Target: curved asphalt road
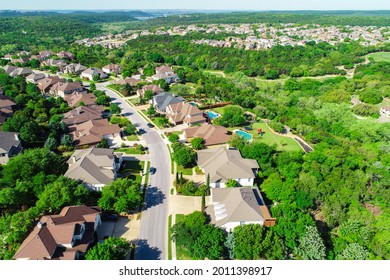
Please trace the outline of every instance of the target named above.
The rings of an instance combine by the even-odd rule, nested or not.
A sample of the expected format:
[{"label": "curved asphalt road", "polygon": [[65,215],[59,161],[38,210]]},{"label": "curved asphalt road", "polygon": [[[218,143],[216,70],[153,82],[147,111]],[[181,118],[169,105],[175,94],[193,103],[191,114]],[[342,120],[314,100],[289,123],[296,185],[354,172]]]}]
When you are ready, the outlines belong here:
[{"label": "curved asphalt road", "polygon": [[148,260],[167,259],[168,227],[167,223],[168,219],[169,193],[170,189],[171,175],[170,169],[171,163],[170,156],[166,145],[155,129],[151,129],[147,127],[147,121],[142,117],[122,98],[117,94],[108,88],[103,87],[108,84],[97,84],[97,89],[105,91],[107,95],[111,97],[113,103],[118,103],[122,110],[122,114],[126,116],[138,129],[142,128],[147,132],[142,135],[149,148],[151,162],[151,166],[156,168],[156,173],[149,176],[149,184],[146,191],[145,200],[145,205],[142,214],[140,232],[140,237],[137,243],[136,260]]}]

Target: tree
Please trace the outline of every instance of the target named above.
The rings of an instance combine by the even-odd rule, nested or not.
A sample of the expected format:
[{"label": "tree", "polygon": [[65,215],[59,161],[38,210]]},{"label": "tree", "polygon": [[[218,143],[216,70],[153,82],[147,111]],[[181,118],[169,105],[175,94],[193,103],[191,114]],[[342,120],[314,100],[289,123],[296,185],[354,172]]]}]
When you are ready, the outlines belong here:
[{"label": "tree", "polygon": [[166,127],[168,126],[168,122],[169,122],[167,118],[165,117],[156,117],[154,120],[154,124],[155,122],[158,126],[162,127]]},{"label": "tree", "polygon": [[138,207],[142,199],[142,193],[140,187],[138,183],[132,180],[128,179],[117,179],[117,180],[104,187],[102,191],[102,197],[99,199],[98,204],[104,210],[114,210],[119,213],[134,210]]},{"label": "tree", "polygon": [[90,88],[89,88],[91,92],[94,92],[96,89],[96,84],[93,82],[90,83]]},{"label": "tree", "polygon": [[54,213],[58,213],[64,206],[77,205],[82,205],[87,203],[89,198],[89,191],[85,187],[74,180],[63,176],[59,176],[53,183],[46,185],[44,191],[39,195],[39,199],[37,203],[37,209],[42,212]]},{"label": "tree", "polygon": [[280,76],[278,71],[276,70],[270,69],[272,70],[267,71],[264,76],[267,79],[278,79]]},{"label": "tree", "polygon": [[105,239],[103,243],[98,243],[88,251],[85,257],[88,260],[126,260],[126,258],[129,253],[131,248],[130,244],[127,240],[123,238],[110,237]]},{"label": "tree", "polygon": [[131,135],[135,135],[137,130],[136,131],[136,126],[135,128],[134,124],[130,123],[128,124],[127,124],[124,130],[126,134]]},{"label": "tree", "polygon": [[180,144],[178,144],[178,146],[174,148],[173,149],[173,158],[176,163],[183,166],[184,167],[189,167],[193,165],[195,161],[195,157],[196,155],[194,151],[190,148],[184,145]]},{"label": "tree", "polygon": [[97,97],[96,103],[99,105],[109,106],[111,101],[111,98],[109,96],[105,95],[100,95],[102,96]]},{"label": "tree", "polygon": [[192,147],[196,150],[200,150],[204,148],[204,139],[202,138],[197,137],[192,139],[191,140],[190,142]]},{"label": "tree", "polygon": [[144,94],[144,98],[147,100],[149,100],[153,98],[154,94],[155,93],[151,90],[146,90]]},{"label": "tree", "polygon": [[119,105],[115,103],[111,103],[110,108],[110,112],[113,114],[120,114],[122,110]]},{"label": "tree", "polygon": [[100,142],[95,146],[98,148],[109,148],[109,144],[107,139],[106,138],[102,138]]},{"label": "tree", "polygon": [[232,179],[229,178],[226,184],[226,187],[229,188],[233,188],[238,186],[238,182],[236,180]]},{"label": "tree", "polygon": [[155,115],[156,113],[156,111],[153,105],[150,105],[150,106],[147,111],[148,116],[151,117]]},{"label": "tree", "polygon": [[168,136],[168,140],[172,143],[178,142],[179,138],[179,135],[178,135],[174,133],[173,133]]},{"label": "tree", "polygon": [[44,147],[48,149],[48,150],[55,151],[53,150],[57,149],[57,143],[56,139],[52,138],[54,137],[49,137],[45,142]]},{"label": "tree", "polygon": [[348,244],[347,246],[337,258],[339,260],[366,260],[369,256],[369,252],[362,246],[356,243],[350,243],[352,244]]},{"label": "tree", "polygon": [[42,172],[47,175],[53,174],[58,175],[66,170],[61,157],[56,154],[51,152],[46,149],[42,148],[40,149],[26,149],[23,154],[20,154],[14,157],[12,157],[8,164],[3,166],[2,174],[2,178],[3,182],[8,182],[13,185],[17,180],[24,181],[29,181],[36,175]]},{"label": "tree", "polygon": [[100,76],[98,75],[94,75],[92,80],[95,82],[98,82],[100,80]]},{"label": "tree", "polygon": [[218,123],[223,126],[228,127],[232,127],[241,125],[245,123],[246,121],[243,109],[238,106],[236,106],[230,105],[232,106],[227,106],[224,108],[224,112],[221,118],[217,119]]},{"label": "tree", "polygon": [[38,141],[39,139],[40,131],[41,131],[39,126],[36,122],[32,121],[28,122],[29,123],[24,124],[20,130],[20,138],[25,142],[29,144],[32,144]]},{"label": "tree", "polygon": [[300,256],[302,259],[311,260],[322,260],[325,258],[326,254],[326,249],[320,236],[316,227],[312,226],[307,226],[306,229],[306,233],[301,237],[299,246],[296,250],[296,254]]},{"label": "tree", "polygon": [[264,228],[257,224],[249,224],[247,225],[239,226],[235,227],[233,231],[234,237],[234,254],[237,259],[246,260],[253,260],[260,259],[263,246],[262,242],[265,234]]},{"label": "tree", "polygon": [[66,146],[72,146],[73,144],[73,139],[71,135],[65,134],[64,134],[61,139],[61,145]]},{"label": "tree", "polygon": [[200,235],[196,240],[193,246],[192,254],[191,254],[193,258],[203,260],[206,258],[210,260],[218,260],[223,259],[226,254],[224,244],[226,239],[226,235],[224,231],[220,228],[210,225],[206,225],[202,227],[202,231]]}]

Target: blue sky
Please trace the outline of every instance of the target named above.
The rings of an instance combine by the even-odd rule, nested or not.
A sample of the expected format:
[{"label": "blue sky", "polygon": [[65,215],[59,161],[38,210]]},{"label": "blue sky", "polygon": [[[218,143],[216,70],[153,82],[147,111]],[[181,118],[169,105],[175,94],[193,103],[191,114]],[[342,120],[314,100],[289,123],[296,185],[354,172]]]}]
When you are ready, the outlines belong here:
[{"label": "blue sky", "polygon": [[195,0],[191,1],[185,0],[63,0],[59,1],[53,0],[1,0],[0,9],[35,10],[58,10],[113,9],[185,9],[210,10],[390,10],[390,1],[386,0]]}]

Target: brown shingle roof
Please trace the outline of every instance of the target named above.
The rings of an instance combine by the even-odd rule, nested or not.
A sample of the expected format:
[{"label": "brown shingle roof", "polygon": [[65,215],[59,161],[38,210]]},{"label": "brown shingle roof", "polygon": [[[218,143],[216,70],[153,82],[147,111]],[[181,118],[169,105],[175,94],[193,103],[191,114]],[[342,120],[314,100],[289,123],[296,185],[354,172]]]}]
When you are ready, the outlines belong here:
[{"label": "brown shingle roof", "polygon": [[[34,260],[55,259],[75,259],[76,251],[85,252],[93,238],[95,216],[100,214],[100,209],[92,207],[82,206],[70,206],[64,208],[59,215],[43,216],[38,224],[24,241],[15,255],[13,259],[30,259]],[[72,248],[64,247],[63,244],[71,244],[74,232],[78,233],[77,228],[81,228],[82,224],[86,228],[82,239],[75,242]]]},{"label": "brown shingle roof", "polygon": [[215,126],[211,124],[200,126],[187,128],[183,130],[186,139],[195,138],[200,137],[198,138],[203,138],[205,142],[204,141],[205,146],[216,145],[225,143],[229,140],[229,136],[227,134],[228,132],[226,128],[221,126]]},{"label": "brown shingle roof", "polygon": [[64,82],[65,80],[57,76],[53,76],[51,77],[45,78],[39,81],[37,86],[41,91],[42,92],[48,92],[52,86],[60,82]]},{"label": "brown shingle roof", "polygon": [[75,92],[71,94],[67,95],[65,95],[64,100],[72,107],[76,107],[82,102],[83,102],[85,106],[89,106],[97,104],[96,103],[96,99],[95,95],[91,93],[87,93],[86,91],[82,92]]},{"label": "brown shingle roof", "polygon": [[106,135],[119,133],[121,131],[119,126],[117,124],[113,125],[109,123],[107,119],[102,119],[98,120],[91,120],[80,124],[74,125],[69,126],[69,130],[73,137],[75,146],[88,145],[92,145],[97,143]]},{"label": "brown shingle roof", "polygon": [[193,123],[197,122],[206,121],[207,120],[203,117],[203,113],[198,107],[194,106],[193,107],[190,103],[184,102],[181,102],[177,103],[168,105],[167,110],[167,116],[172,119],[175,123],[183,123],[181,122]]},{"label": "brown shingle roof", "polygon": [[77,108],[76,108],[64,114],[63,122],[67,125],[71,125],[78,124],[91,120],[96,120],[101,119],[102,114],[104,110],[104,106],[82,106]]}]

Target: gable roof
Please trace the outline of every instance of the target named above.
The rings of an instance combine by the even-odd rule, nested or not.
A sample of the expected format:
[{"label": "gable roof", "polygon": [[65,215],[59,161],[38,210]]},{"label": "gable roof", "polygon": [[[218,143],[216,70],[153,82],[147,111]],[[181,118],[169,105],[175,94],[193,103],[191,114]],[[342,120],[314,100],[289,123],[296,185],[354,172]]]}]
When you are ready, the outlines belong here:
[{"label": "gable roof", "polygon": [[215,126],[211,124],[206,124],[206,125],[187,128],[183,130],[186,139],[199,137],[204,139],[204,142],[205,146],[221,144],[228,142],[229,138],[228,134],[228,130],[225,127],[221,126]]},{"label": "gable roof", "polygon": [[269,211],[263,200],[262,196],[257,188],[238,187],[236,188],[211,188],[212,205],[206,208],[206,213],[210,215],[212,223],[218,226],[222,226],[231,222],[263,222],[267,219],[271,218]]},{"label": "gable roof", "polygon": [[117,80],[116,84],[121,85],[130,84],[128,85],[134,86],[142,81],[140,79],[136,79],[131,77],[126,77],[125,79],[121,80]]},{"label": "gable roof", "polygon": [[171,104],[179,103],[184,101],[184,98],[178,96],[174,96],[173,94],[167,92],[163,92],[159,94],[158,94],[153,97],[153,102],[156,106],[158,110],[163,111],[165,111],[167,107]]},{"label": "gable roof", "polygon": [[60,82],[64,82],[65,80],[57,76],[50,76],[52,77],[45,78],[41,80],[38,81],[38,85],[37,85],[39,89],[43,92],[47,92],[52,86]]},{"label": "gable roof", "polygon": [[163,73],[174,73],[173,69],[170,67],[166,65],[162,65],[164,66],[156,67],[155,70],[156,70],[156,74]]},{"label": "gable roof", "polygon": [[107,119],[101,119],[97,120],[91,120],[75,125],[71,125],[68,127],[69,131],[72,135],[74,140],[74,144],[77,146],[86,145],[91,145],[100,142],[102,138],[106,135],[119,133],[121,131],[120,127],[116,124],[113,125],[109,123]]},{"label": "gable roof", "polygon": [[[75,259],[77,251],[85,253],[89,245],[93,241],[94,224],[96,216],[100,214],[100,209],[95,207],[88,207],[83,205],[81,206],[71,206],[63,208],[59,215],[55,215],[43,216],[38,224],[23,242],[14,256],[14,259],[47,260],[48,259]],[[74,234],[79,234],[83,224],[85,228],[84,234],[82,239],[75,242],[71,248],[62,246],[65,244],[71,244]]]},{"label": "gable roof", "polygon": [[80,64],[70,64],[65,67],[65,68],[68,72],[75,73],[80,73],[88,68]]},{"label": "gable roof", "polygon": [[113,169],[114,160],[113,149],[89,148],[91,149],[76,150],[68,161],[69,167],[65,175],[65,176],[82,182],[90,185],[101,184],[106,185],[113,181],[115,177]]},{"label": "gable roof", "polygon": [[27,76],[26,79],[31,80],[35,81],[34,82],[45,78],[46,77],[44,73],[34,73],[33,71],[33,73]]},{"label": "gable roof", "polygon": [[86,91],[82,92],[74,92],[70,94],[64,96],[64,100],[70,105],[68,106],[75,107],[77,106],[81,103],[79,102],[83,102],[85,106],[89,106],[97,104],[96,103],[96,97],[93,93],[89,93]]},{"label": "gable roof", "polygon": [[205,170],[206,176],[210,173],[210,182],[226,182],[230,179],[247,178],[256,178],[253,169],[260,168],[256,160],[242,158],[242,157],[239,151],[235,149],[229,149],[225,147],[220,147],[212,149],[202,150],[197,152],[198,161],[198,165]]},{"label": "gable roof", "polygon": [[56,91],[67,92],[74,91],[82,89],[84,89],[82,85],[78,82],[74,82],[68,83],[59,82],[55,84],[54,84],[51,89],[52,91]]},{"label": "gable roof", "polygon": [[66,125],[77,124],[85,122],[89,120],[94,120],[101,119],[102,114],[104,110],[104,106],[92,106],[88,107],[86,106],[83,106],[76,108],[64,114],[63,121]]},{"label": "gable roof", "polygon": [[167,116],[171,118],[175,123],[180,123],[185,121],[191,123],[195,121],[191,120],[196,116],[198,121],[206,121],[206,120],[203,116],[203,112],[196,106],[191,105],[190,103],[184,102],[179,102],[177,103],[171,104],[167,106],[167,112],[168,110]]},{"label": "gable roof", "polygon": [[8,153],[12,150],[10,149],[14,149],[20,145],[19,134],[14,132],[4,132],[0,131],[0,153]]},{"label": "gable roof", "polygon": [[0,109],[3,108],[11,107],[12,106],[16,105],[16,103],[15,103],[6,96],[2,95],[0,95]]}]

